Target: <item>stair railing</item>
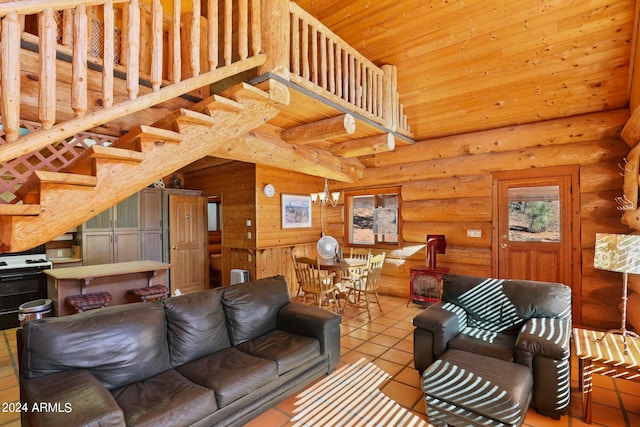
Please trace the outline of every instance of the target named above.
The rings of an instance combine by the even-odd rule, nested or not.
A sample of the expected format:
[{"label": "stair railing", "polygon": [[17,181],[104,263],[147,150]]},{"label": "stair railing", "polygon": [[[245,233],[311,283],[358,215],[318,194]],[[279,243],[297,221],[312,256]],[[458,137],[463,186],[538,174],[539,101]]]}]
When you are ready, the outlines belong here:
[{"label": "stair railing", "polygon": [[[0,111],[4,141],[0,141],[0,161],[4,162],[43,149],[48,145],[123,116],[133,113],[201,88],[264,63],[265,56],[262,52],[260,28],[261,14],[260,0],[174,0],[172,10],[163,10],[161,0],[37,0],[0,2],[1,29],[0,34],[0,85],[2,92]],[[37,119],[43,129],[21,136],[21,59],[30,53],[24,47],[35,40],[37,44],[39,92],[37,103]],[[70,79],[70,106],[73,111],[70,118],[57,117],[56,93],[60,92],[59,80]],[[102,80],[90,82],[100,87],[100,95],[90,103],[89,78],[93,78],[89,70],[101,70]],[[65,51],[71,63],[71,76],[57,76],[56,60],[65,57]],[[119,83],[117,76],[123,76],[128,99],[117,102],[115,86]],[[90,41],[97,32],[101,43],[97,46]],[[206,18],[200,16],[203,5],[207,8]],[[182,2],[191,11],[183,14]]]}]

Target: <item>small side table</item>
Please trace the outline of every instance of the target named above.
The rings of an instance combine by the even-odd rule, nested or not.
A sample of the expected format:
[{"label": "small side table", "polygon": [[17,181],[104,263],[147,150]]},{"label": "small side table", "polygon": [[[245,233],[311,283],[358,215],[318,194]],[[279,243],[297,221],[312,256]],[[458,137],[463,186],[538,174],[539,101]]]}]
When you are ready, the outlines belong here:
[{"label": "small side table", "polygon": [[411,302],[418,304],[427,304],[439,302],[441,298],[441,290],[442,276],[448,272],[449,268],[442,268],[430,269],[426,267],[416,266],[410,268],[410,285],[408,307]]},{"label": "small side table", "polygon": [[576,356],[579,362],[579,384],[583,399],[582,408],[582,416],[585,423],[592,424],[592,374],[598,374],[623,379],[640,382],[640,340],[627,336],[627,342],[629,350],[628,354],[624,354],[624,346],[622,336],[618,334],[608,334],[603,341],[599,341],[605,332],[573,328],[573,342]]}]

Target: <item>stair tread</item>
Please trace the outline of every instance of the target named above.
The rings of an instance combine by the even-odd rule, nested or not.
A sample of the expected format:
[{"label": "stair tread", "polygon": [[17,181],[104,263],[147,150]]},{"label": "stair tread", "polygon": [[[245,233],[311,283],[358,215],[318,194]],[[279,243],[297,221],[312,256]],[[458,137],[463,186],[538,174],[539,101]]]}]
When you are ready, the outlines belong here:
[{"label": "stair tread", "polygon": [[23,216],[35,216],[40,214],[41,208],[40,204],[0,204],[0,215]]},{"label": "stair tread", "polygon": [[140,143],[144,141],[165,142],[179,143],[184,138],[180,133],[154,126],[141,125],[133,129],[119,139],[115,143],[115,148],[128,149],[136,151],[142,151]]},{"label": "stair tread", "polygon": [[40,170],[34,173],[35,179],[39,182],[43,183],[76,185],[83,186],[95,186],[97,182],[96,176],[73,173],[63,172],[53,172]]},{"label": "stair tread", "polygon": [[170,129],[174,128],[174,124],[188,123],[208,125],[212,126],[216,124],[214,120],[210,115],[193,110],[185,109],[179,109],[179,110],[154,123],[154,125],[167,131]]},{"label": "stair tread", "polygon": [[235,101],[229,99],[218,95],[213,95],[213,96],[200,103],[199,105],[202,109],[213,110],[220,110],[234,112],[238,112],[244,110],[244,105]]}]

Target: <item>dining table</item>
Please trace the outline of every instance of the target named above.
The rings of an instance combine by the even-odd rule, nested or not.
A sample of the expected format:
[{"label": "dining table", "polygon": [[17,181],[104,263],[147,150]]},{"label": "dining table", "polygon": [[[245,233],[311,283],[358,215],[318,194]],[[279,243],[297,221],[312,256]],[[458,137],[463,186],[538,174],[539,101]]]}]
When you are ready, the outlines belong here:
[{"label": "dining table", "polygon": [[[343,312],[348,302],[348,296],[341,284],[341,272],[353,267],[364,267],[368,264],[366,259],[348,258],[344,258],[337,260],[334,258],[326,258],[318,257],[319,269],[328,271],[330,273],[335,271],[334,280],[334,284],[337,285],[340,291],[336,296],[338,300],[338,306],[341,312]],[[340,304],[340,300],[344,300],[344,304]]]}]

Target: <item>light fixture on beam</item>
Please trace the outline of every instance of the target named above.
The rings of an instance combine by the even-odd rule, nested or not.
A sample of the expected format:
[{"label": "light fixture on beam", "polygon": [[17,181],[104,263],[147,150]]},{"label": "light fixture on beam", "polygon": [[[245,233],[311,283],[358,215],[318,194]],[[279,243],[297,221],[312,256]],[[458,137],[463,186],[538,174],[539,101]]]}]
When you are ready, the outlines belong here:
[{"label": "light fixture on beam", "polygon": [[329,204],[333,207],[335,207],[339,201],[340,193],[339,191],[335,192],[329,192],[328,185],[328,180],[329,179],[325,178],[324,190],[319,193],[311,193],[311,198],[313,203],[318,203],[322,206],[325,206]]}]

